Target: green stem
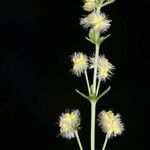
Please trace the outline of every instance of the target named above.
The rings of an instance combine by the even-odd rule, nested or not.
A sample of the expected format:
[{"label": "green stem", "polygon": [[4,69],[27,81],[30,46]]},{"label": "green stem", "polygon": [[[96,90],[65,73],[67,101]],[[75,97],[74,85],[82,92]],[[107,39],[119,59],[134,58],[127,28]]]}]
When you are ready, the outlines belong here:
[{"label": "green stem", "polygon": [[91,101],[91,150],[95,150],[95,119],[96,107],[96,103],[97,102]]},{"label": "green stem", "polygon": [[107,144],[108,138],[109,138],[108,134],[106,134],[104,143],[102,149],[103,150],[105,150],[105,148]]},{"label": "green stem", "polygon": [[97,72],[97,68],[98,58],[100,45],[98,44],[96,44],[96,48],[95,57],[94,68],[93,81],[93,94],[97,93],[96,92],[96,82]]},{"label": "green stem", "polygon": [[85,70],[84,72],[87,85],[88,89],[89,95],[91,95],[91,93],[89,81],[87,71]]},{"label": "green stem", "polygon": [[79,136],[77,131],[75,131],[75,135],[79,146],[80,150],[84,150],[83,149]]},{"label": "green stem", "polygon": [[98,94],[101,82],[101,80],[99,79],[96,91],[96,97]]}]

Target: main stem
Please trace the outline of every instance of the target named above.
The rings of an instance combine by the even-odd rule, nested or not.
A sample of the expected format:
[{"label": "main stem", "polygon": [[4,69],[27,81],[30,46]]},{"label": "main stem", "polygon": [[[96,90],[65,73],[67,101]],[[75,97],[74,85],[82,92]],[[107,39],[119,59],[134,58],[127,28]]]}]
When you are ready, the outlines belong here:
[{"label": "main stem", "polygon": [[108,138],[108,134],[106,134],[105,139],[102,150],[105,150],[105,148],[107,144]]},{"label": "main stem", "polygon": [[85,72],[85,77],[86,81],[89,94],[90,96],[91,93],[89,81],[87,71],[85,69],[84,74]]},{"label": "main stem", "polygon": [[96,93],[96,97],[98,95],[100,86],[101,80],[99,79],[97,86]]},{"label": "main stem", "polygon": [[91,150],[95,150],[95,120],[96,106],[96,102],[95,101],[91,101]]},{"label": "main stem", "polygon": [[84,150],[83,149],[79,136],[77,131],[75,131],[75,135],[79,146],[80,150]]},{"label": "main stem", "polygon": [[93,82],[93,94],[97,93],[96,92],[96,82],[97,72],[97,68],[98,58],[100,45],[98,44],[96,44],[96,49],[95,56],[94,69]]}]

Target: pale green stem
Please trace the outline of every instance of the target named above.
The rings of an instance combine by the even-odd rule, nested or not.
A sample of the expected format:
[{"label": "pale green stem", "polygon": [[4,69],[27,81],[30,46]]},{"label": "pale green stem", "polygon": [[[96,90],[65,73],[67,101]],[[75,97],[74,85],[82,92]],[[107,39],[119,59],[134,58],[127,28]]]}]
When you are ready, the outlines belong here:
[{"label": "pale green stem", "polygon": [[91,150],[95,150],[95,119],[96,107],[96,103],[97,102],[91,101]]},{"label": "pale green stem", "polygon": [[90,86],[88,77],[87,70],[84,71],[84,72],[87,85],[88,89],[89,95],[91,94]]},{"label": "pale green stem", "polygon": [[104,143],[102,149],[103,150],[105,150],[105,148],[107,144],[108,138],[109,138],[108,134],[106,134]]},{"label": "pale green stem", "polygon": [[96,92],[96,84],[97,70],[97,65],[98,61],[99,49],[100,45],[98,44],[96,44],[96,48],[95,57],[94,68],[93,81],[93,94],[97,93]]},{"label": "pale green stem", "polygon": [[96,93],[96,97],[98,95],[101,82],[100,78],[97,85]]},{"label": "pale green stem", "polygon": [[79,136],[77,131],[75,131],[75,135],[79,146],[80,150],[84,150],[83,149]]}]

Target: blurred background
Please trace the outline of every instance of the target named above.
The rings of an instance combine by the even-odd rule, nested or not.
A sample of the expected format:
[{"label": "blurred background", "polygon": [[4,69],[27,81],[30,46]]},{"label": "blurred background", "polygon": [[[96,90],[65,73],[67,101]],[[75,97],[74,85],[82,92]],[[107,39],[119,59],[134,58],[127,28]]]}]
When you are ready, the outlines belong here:
[{"label": "blurred background", "polygon": [[[62,139],[59,135],[58,118],[65,109],[80,109],[82,117],[82,129],[79,133],[85,150],[90,148],[90,104],[75,92],[76,88],[84,92],[87,92],[84,78],[78,78],[72,75],[70,71],[71,67],[70,56],[74,51],[81,51],[89,55],[93,54],[94,50],[94,46],[85,39],[87,32],[79,24],[79,19],[86,14],[82,9],[82,0],[76,0],[54,1],[42,0],[1,0],[0,3],[0,139],[0,148],[4,150],[14,149],[17,150],[36,149],[51,150],[70,149],[75,150],[79,149],[76,140],[68,140]],[[119,137],[114,138],[108,141],[107,150],[130,150],[137,149],[135,150],[147,149],[148,143],[148,139],[149,125],[148,121],[149,81],[149,45],[147,35],[148,30],[147,5],[147,1],[132,1],[128,0],[124,1],[117,1],[102,10],[108,14],[108,18],[113,20],[110,30],[108,31],[111,35],[102,45],[101,50],[101,54],[105,54],[112,64],[116,65],[116,69],[111,81],[107,81],[103,86],[102,90],[111,84],[112,90],[97,104],[97,114],[103,109],[107,110],[112,109],[115,113],[119,112],[125,125],[125,132]],[[104,135],[98,127],[96,127],[96,149],[101,149],[104,139]]]}]

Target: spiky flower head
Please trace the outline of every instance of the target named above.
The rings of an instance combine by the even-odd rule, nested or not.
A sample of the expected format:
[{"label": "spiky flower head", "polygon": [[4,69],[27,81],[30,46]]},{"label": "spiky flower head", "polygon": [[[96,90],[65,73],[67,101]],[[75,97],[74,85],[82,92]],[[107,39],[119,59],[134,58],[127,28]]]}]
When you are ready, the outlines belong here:
[{"label": "spiky flower head", "polygon": [[110,22],[112,21],[108,20],[105,14],[99,11],[96,10],[94,11],[86,17],[85,18],[81,18],[80,24],[85,28],[87,28],[91,27],[91,30],[102,33],[108,30],[110,26]]},{"label": "spiky flower head", "polygon": [[119,135],[121,135],[124,130],[124,126],[122,122],[121,121],[120,114],[113,115],[115,114],[111,111],[107,111],[107,113],[104,109],[103,111],[99,113],[98,118],[99,124],[101,127],[103,132],[107,134],[109,138],[112,137]]},{"label": "spiky flower head", "polygon": [[[116,69],[115,68],[108,60],[109,59],[106,59],[104,55],[100,55],[98,58],[98,65],[97,63],[98,71],[97,76],[100,80],[105,81],[107,80],[105,79],[110,79],[110,77],[111,77],[113,73],[112,74],[112,70]],[[95,57],[91,57],[90,60],[90,68],[94,68],[95,61]]]},{"label": "spiky flower head", "polygon": [[71,57],[71,59],[73,63],[73,69],[72,70],[73,74],[74,74],[79,77],[79,75],[80,77],[83,72],[84,74],[84,72],[88,67],[88,57],[84,54],[81,52],[75,52]]},{"label": "spiky flower head", "polygon": [[96,1],[94,0],[84,0],[85,2],[83,6],[83,9],[86,11],[92,11],[96,6]]},{"label": "spiky flower head", "polygon": [[62,114],[59,118],[59,119],[60,135],[64,138],[70,139],[75,137],[75,130],[76,132],[79,128],[80,124],[80,114],[79,110],[74,110],[74,111],[63,113]]}]

